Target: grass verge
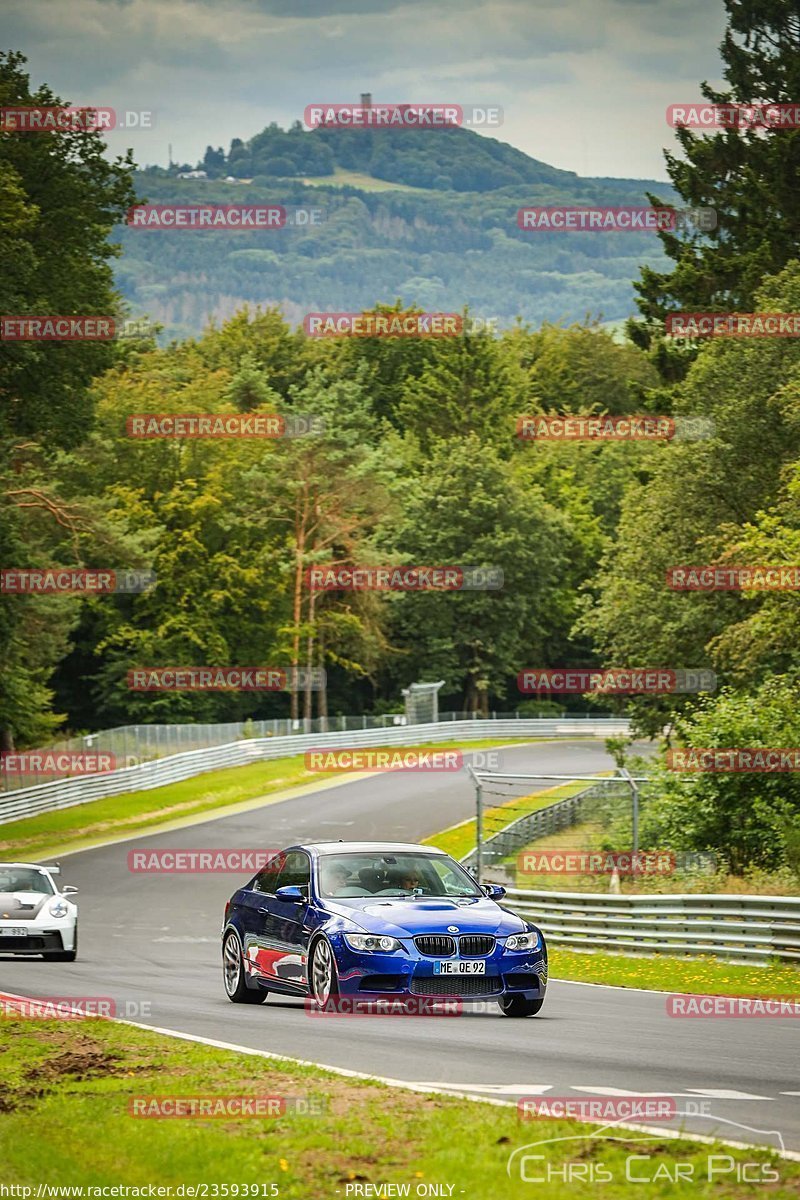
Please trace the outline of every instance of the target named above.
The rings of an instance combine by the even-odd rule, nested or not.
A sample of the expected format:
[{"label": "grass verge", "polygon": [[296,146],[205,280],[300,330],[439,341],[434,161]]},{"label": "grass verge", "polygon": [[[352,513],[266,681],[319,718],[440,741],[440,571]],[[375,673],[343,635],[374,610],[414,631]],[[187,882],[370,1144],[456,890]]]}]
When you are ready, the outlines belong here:
[{"label": "grass verge", "polygon": [[[536,1196],[589,1195],[591,1182],[565,1189],[564,1165],[612,1174],[602,1193],[611,1200],[631,1195],[625,1175],[626,1157],[637,1154],[636,1171],[659,1179],[647,1191],[652,1198],[709,1195],[762,1196],[764,1183],[734,1183],[733,1164],[747,1161],[777,1175],[769,1187],[770,1198],[789,1200],[800,1187],[800,1165],[761,1149],[737,1150],[660,1137],[642,1143],[641,1134],[614,1129],[615,1141],[598,1138],[593,1126],[544,1118],[520,1121],[516,1109],[390,1088],[378,1083],[344,1078],[323,1070],[177,1041],[152,1032],[98,1020],[50,1021],[5,1018],[0,1029],[0,1151],[4,1184],[35,1188],[39,1185],[165,1187],[206,1184],[208,1196],[279,1196],[281,1200],[321,1200],[379,1194],[378,1185],[408,1186],[408,1192],[385,1189],[383,1195],[430,1195],[511,1200],[523,1192],[519,1173],[505,1173],[510,1153],[530,1143],[568,1137],[530,1150],[546,1157],[535,1165],[535,1174],[553,1173],[553,1185],[536,1185]],[[236,1096],[297,1098],[314,1110],[266,1117],[160,1119],[129,1115],[132,1101],[145,1097]],[[710,1154],[730,1155],[731,1167],[718,1186],[708,1182]],[[692,1177],[681,1185],[664,1182],[667,1165],[692,1164]],[[527,1023],[524,1032],[534,1038],[538,1030]]]},{"label": "grass verge", "polygon": [[331,187],[351,186],[364,191],[376,192],[395,191],[418,193],[426,193],[428,189],[382,180],[362,172],[342,168],[337,166],[333,175],[312,177],[305,177],[302,181],[305,185]]},{"label": "grass verge", "polygon": [[[201,774],[180,782],[75,806],[0,825],[0,857],[33,860],[99,844],[111,837],[137,833],[177,820],[214,813],[240,803],[263,800],[294,787],[304,787],[349,774],[345,771],[318,772],[306,770],[303,754]],[[496,747],[500,744],[495,738],[469,741],[455,741],[401,748],[407,750],[474,749]],[[506,739],[502,744],[514,744],[514,739]],[[399,748],[375,746],[374,750]]]},{"label": "grass verge", "polygon": [[[721,868],[715,871],[677,868],[619,877],[620,893],[629,895],[722,893],[736,895],[797,896],[800,882],[797,873],[786,867],[773,871],[754,869],[743,875],[734,875]],[[536,854],[549,851],[597,851],[609,848],[609,835],[605,826],[598,821],[587,820],[553,834],[537,839],[500,864],[516,881],[514,886],[527,889],[578,892],[609,892],[610,874],[566,874],[551,872],[520,871],[517,864],[526,851]],[[614,837],[611,843],[621,850],[629,849],[630,842]]]},{"label": "grass verge", "polygon": [[765,967],[724,962],[712,956],[682,957],[664,955],[642,956],[629,956],[595,952],[582,952],[551,945],[549,949],[549,971],[553,978],[616,986],[711,995],[767,996],[800,997],[800,968],[775,960]]}]

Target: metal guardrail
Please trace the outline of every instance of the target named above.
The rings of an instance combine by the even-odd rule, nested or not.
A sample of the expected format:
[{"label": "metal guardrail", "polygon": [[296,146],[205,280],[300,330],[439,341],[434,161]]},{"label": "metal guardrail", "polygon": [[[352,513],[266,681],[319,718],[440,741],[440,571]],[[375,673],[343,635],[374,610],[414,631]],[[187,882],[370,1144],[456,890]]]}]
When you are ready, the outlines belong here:
[{"label": "metal guardrail", "polygon": [[785,897],[715,894],[619,895],[507,889],[506,900],[514,911],[538,925],[550,943],[579,950],[609,950],[627,954],[713,955],[725,959],[764,965],[772,958],[795,962],[800,960],[800,897]]},{"label": "metal guardrail", "polygon": [[[120,769],[151,760],[196,750],[209,749],[244,739],[384,729],[421,723],[428,724],[437,722],[412,722],[402,713],[337,715],[313,718],[275,718],[224,723],[152,723],[134,724],[99,730],[89,734],[58,740],[40,748],[40,752],[101,753],[111,755]],[[566,718],[572,721],[589,722],[612,715],[604,712],[557,713],[547,716],[527,717],[517,711],[509,712],[492,711],[487,718],[450,711],[438,714],[438,723],[486,720],[549,720]],[[20,774],[0,771],[0,791],[21,790],[51,781],[51,776],[32,767]]]},{"label": "metal guardrail", "polygon": [[[65,752],[69,754],[106,754],[112,756],[120,768],[195,750],[209,750],[214,746],[226,746],[241,739],[289,737],[301,736],[305,733],[344,733],[368,730],[385,730],[406,725],[432,725],[434,721],[411,721],[402,713],[362,714],[358,716],[334,715],[292,719],[282,716],[265,720],[229,721],[224,724],[208,724],[198,721],[169,725],[121,725],[48,744],[33,752]],[[494,711],[484,718],[474,713],[467,719],[463,713],[439,713],[437,722],[504,720],[520,721],[566,719],[572,721],[592,721],[608,717],[610,713],[559,713],[533,718],[518,712],[500,713]],[[49,784],[52,776],[31,766],[25,773],[0,772],[0,792],[20,791],[38,784]]]},{"label": "metal guardrail", "polygon": [[288,736],[243,739],[224,745],[169,756],[107,773],[60,779],[0,795],[0,825],[21,818],[139,790],[147,790],[184,780],[208,771],[299,754],[308,749],[341,748],[364,748],[372,746],[413,745],[462,739],[573,736],[607,736],[628,733],[629,721],[617,718],[574,719],[570,718],[466,720],[330,733],[293,734]]}]

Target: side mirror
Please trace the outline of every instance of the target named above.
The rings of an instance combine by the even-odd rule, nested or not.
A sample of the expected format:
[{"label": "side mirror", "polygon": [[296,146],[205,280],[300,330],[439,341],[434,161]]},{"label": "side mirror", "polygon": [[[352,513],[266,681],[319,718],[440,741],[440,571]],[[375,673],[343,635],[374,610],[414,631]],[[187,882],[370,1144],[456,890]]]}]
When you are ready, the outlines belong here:
[{"label": "side mirror", "polygon": [[76,886],[68,885],[61,889],[61,894],[65,896],[77,894],[79,890]]},{"label": "side mirror", "polygon": [[494,900],[499,899],[506,895],[506,890],[503,886],[490,883],[482,884],[483,890],[488,897]]},{"label": "side mirror", "polygon": [[279,887],[275,894],[276,898],[282,901],[299,903],[305,901],[305,896],[301,887],[290,885],[289,886]]}]

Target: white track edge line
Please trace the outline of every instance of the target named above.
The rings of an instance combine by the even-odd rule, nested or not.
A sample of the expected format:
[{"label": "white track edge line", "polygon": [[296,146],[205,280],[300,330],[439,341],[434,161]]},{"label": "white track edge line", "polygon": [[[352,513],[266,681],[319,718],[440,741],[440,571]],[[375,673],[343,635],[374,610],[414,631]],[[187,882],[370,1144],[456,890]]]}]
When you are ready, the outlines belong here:
[{"label": "white track edge line", "polygon": [[[314,1068],[338,1075],[373,1082],[418,1093],[436,1094],[445,1097],[454,1098],[453,1093],[431,1085],[424,1085],[316,1062],[205,1037],[119,1018],[105,1018],[120,1024],[178,1039],[230,1051]],[[675,1140],[690,1140],[712,1145],[719,1144],[746,1150],[757,1149],[771,1151],[772,1147],[740,1142],[693,1133],[634,1124],[615,1123],[615,1127],[640,1132],[654,1133]],[[457,1098],[500,1107],[517,1108],[518,1103],[491,1097],[483,1097],[464,1092],[458,1094]],[[35,1003],[42,1001],[35,998],[0,992],[0,996]],[[779,1157],[800,1163],[800,1152],[785,1151]],[[584,1124],[604,1124],[584,1120]]]}]

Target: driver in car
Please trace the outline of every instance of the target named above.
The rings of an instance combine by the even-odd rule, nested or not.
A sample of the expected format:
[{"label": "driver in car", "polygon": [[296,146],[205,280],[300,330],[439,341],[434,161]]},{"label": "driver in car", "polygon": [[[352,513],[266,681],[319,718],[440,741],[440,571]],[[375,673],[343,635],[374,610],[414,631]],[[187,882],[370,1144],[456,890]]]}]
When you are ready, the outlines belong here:
[{"label": "driver in car", "polygon": [[323,889],[327,894],[334,896],[349,885],[349,871],[343,864],[335,863],[322,865],[321,880]]}]

